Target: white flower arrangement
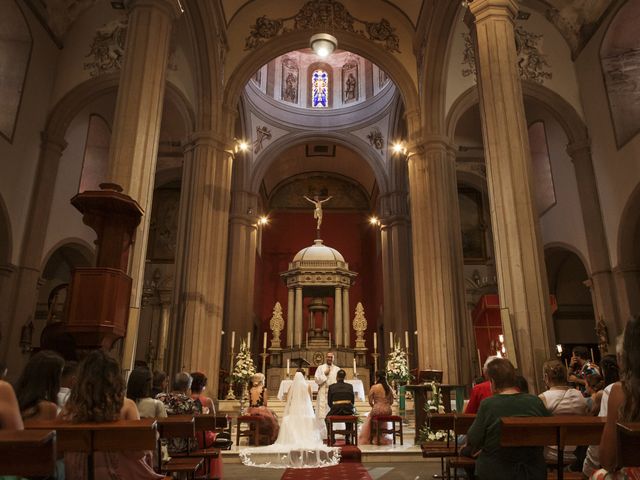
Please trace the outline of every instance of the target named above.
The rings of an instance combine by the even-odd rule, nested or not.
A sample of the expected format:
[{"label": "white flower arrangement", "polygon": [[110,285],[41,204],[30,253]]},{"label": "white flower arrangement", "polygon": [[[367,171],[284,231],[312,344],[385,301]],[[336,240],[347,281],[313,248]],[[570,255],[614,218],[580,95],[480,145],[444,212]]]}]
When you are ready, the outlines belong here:
[{"label": "white flower arrangement", "polygon": [[244,383],[248,382],[252,376],[256,373],[256,370],[248,348],[245,341],[241,341],[240,349],[236,357],[236,361],[232,376],[235,382]]},{"label": "white flower arrangement", "polygon": [[[445,413],[443,402],[442,394],[438,384],[433,381],[429,383],[432,394],[431,399],[427,400],[424,409],[428,415],[441,414]],[[452,431],[447,432],[446,430],[431,430],[427,424],[420,429],[419,434],[419,442],[427,442],[446,441],[448,435],[450,439],[454,438],[454,432]]]},{"label": "white flower arrangement", "polygon": [[399,383],[408,382],[412,377],[409,370],[406,352],[401,347],[399,341],[394,345],[394,349],[389,353],[386,366],[387,376],[388,380],[394,380]]}]

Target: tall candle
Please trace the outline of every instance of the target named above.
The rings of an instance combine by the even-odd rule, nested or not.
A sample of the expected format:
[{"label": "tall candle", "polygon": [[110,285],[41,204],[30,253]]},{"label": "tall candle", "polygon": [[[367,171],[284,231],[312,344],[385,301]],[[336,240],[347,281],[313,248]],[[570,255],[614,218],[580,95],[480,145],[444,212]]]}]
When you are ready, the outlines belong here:
[{"label": "tall candle", "polygon": [[290,359],[287,359],[287,363],[286,366],[287,364],[286,370],[287,368],[287,375],[290,375]]},{"label": "tall candle", "polygon": [[393,349],[393,332],[389,332],[390,338],[390,348]]},{"label": "tall candle", "polygon": [[377,352],[377,332],[374,332],[373,334],[373,338],[374,352]]},{"label": "tall candle", "polygon": [[556,347],[558,354],[560,354],[561,355],[563,351],[563,348],[561,344],[557,344]]},{"label": "tall candle", "polygon": [[231,340],[231,348],[233,351],[235,344],[235,331],[232,331]]},{"label": "tall candle", "polygon": [[353,367],[354,377],[356,374],[356,359],[354,356],[353,361]]},{"label": "tall candle", "polygon": [[592,363],[595,363],[594,352],[593,348],[590,348],[591,357]]},{"label": "tall candle", "polygon": [[251,332],[249,331],[247,335],[247,348],[250,349],[251,349]]},{"label": "tall candle", "polygon": [[405,342],[406,350],[409,351],[409,340],[408,331],[405,331]]},{"label": "tall candle", "polygon": [[263,349],[266,350],[267,346],[267,332],[264,332],[263,339]]}]

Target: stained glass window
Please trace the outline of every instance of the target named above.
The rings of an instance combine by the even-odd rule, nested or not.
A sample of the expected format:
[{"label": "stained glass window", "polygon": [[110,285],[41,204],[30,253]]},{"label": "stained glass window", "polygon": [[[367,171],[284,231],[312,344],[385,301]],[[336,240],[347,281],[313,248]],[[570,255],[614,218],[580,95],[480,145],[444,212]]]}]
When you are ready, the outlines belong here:
[{"label": "stained glass window", "polygon": [[312,107],[317,108],[328,108],[328,87],[329,85],[328,74],[325,70],[317,69],[312,73]]}]

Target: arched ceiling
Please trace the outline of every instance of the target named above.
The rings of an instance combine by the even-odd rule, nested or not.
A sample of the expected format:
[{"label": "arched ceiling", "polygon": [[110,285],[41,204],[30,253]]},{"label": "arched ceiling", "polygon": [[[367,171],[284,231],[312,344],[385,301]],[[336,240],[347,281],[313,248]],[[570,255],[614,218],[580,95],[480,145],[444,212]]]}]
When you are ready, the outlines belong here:
[{"label": "arched ceiling", "polygon": [[[565,38],[575,57],[597,29],[603,19],[611,8],[620,3],[613,0],[522,0],[523,4],[536,10],[550,20]],[[37,0],[25,2],[34,12],[57,43],[62,46],[67,32],[86,10],[96,3],[96,0]],[[415,30],[420,21],[427,0],[381,0],[395,9],[412,25]],[[237,14],[257,0],[217,0],[224,15],[224,24],[228,26]],[[112,8],[123,9],[128,2],[124,0],[111,0]],[[199,0],[180,0],[187,9],[190,2]],[[311,0],[319,3],[329,0]],[[436,0],[458,2],[460,0]]]}]

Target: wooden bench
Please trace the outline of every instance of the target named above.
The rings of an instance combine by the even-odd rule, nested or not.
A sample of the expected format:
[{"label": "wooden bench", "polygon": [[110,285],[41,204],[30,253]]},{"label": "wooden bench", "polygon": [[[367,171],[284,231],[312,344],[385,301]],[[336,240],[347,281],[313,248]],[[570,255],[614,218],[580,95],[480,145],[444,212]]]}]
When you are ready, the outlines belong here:
[{"label": "wooden bench", "polygon": [[570,479],[583,479],[582,473],[564,472],[563,456],[565,445],[582,445],[599,444],[606,419],[602,417],[582,416],[553,416],[551,417],[502,417],[501,422],[501,446],[508,447],[514,447],[557,446],[558,451],[557,472],[550,474],[547,478]]},{"label": "wooden bench", "polygon": [[49,477],[55,474],[56,468],[56,432],[52,430],[0,430],[0,475],[35,476]]},{"label": "wooden bench", "polygon": [[[159,437],[157,442],[158,464],[158,472],[165,474],[170,473],[185,474],[194,479],[197,471],[203,464],[204,460],[203,456],[191,457],[190,441],[195,439],[195,420],[193,416],[189,415],[176,415],[156,420]],[[161,442],[162,439],[168,440],[175,438],[179,438],[187,440],[187,455],[183,456],[175,455],[170,452],[170,455],[174,455],[170,460],[166,461],[162,461]]]},{"label": "wooden bench", "polygon": [[74,423],[58,421],[39,421],[25,422],[25,428],[29,431],[47,431],[56,430],[56,449],[58,456],[62,456],[65,452],[87,453],[87,476],[91,480],[95,478],[94,457],[94,452],[137,451],[148,450],[152,452],[156,445],[156,419],[143,419],[141,420],[120,420],[112,422],[94,423]]},{"label": "wooden bench", "polygon": [[638,454],[640,451],[640,422],[635,422],[631,423],[617,423],[617,462],[620,467],[636,467],[640,466],[640,455]]}]

